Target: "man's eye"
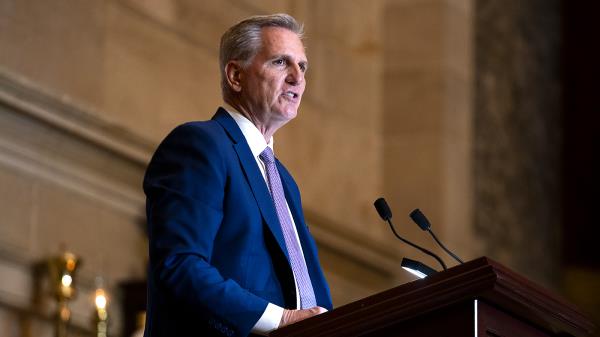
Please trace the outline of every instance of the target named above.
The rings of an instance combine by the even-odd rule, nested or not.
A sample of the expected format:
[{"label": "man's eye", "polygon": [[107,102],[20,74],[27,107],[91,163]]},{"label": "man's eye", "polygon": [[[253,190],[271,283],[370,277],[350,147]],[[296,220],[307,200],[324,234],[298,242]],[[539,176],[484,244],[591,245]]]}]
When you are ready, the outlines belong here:
[{"label": "man's eye", "polygon": [[284,65],[285,63],[286,62],[282,59],[278,59],[272,62],[274,63],[272,64],[277,65]]}]

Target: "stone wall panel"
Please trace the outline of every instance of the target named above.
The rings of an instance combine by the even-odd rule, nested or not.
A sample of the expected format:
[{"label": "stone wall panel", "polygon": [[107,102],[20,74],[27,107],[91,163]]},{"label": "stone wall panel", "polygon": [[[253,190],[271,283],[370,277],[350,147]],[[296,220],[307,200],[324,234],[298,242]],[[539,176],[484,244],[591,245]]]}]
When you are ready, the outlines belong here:
[{"label": "stone wall panel", "polygon": [[0,43],[2,47],[0,53],[0,66],[37,82],[59,95],[70,96],[91,105],[102,106],[103,100],[102,74],[104,69],[103,51],[104,47],[104,15],[105,1],[89,2],[56,1],[48,2],[8,0],[1,2],[4,10],[0,10]]},{"label": "stone wall panel", "polygon": [[1,188],[0,199],[0,204],[2,208],[0,219],[0,246],[4,250],[14,250],[27,252],[31,252],[32,239],[33,231],[37,221],[37,213],[36,204],[37,198],[36,183],[32,180],[30,176],[17,172],[0,164],[0,184]]},{"label": "stone wall panel", "polygon": [[560,1],[522,3],[517,1],[499,2],[477,2],[475,14],[476,40],[476,84],[474,130],[475,228],[486,244],[487,255],[494,256],[534,279],[549,286],[556,286],[558,281],[559,245],[559,232],[561,215],[560,194],[561,103],[560,74]]},{"label": "stone wall panel", "polygon": [[162,27],[145,20],[118,6],[112,6],[108,14],[109,27],[107,33],[106,68],[105,78],[106,88],[106,111],[112,118],[131,130],[158,143],[176,125],[189,120],[198,120],[210,118],[220,103],[218,64],[213,54],[170,31],[165,31]]}]

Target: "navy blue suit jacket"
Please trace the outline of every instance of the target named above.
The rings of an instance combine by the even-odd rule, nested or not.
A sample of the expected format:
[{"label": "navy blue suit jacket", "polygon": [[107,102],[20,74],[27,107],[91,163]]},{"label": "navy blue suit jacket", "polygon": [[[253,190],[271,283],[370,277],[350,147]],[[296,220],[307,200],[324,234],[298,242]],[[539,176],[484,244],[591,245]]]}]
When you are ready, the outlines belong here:
[{"label": "navy blue suit jacket", "polygon": [[[145,337],[219,336],[247,336],[264,311],[268,302],[287,308],[296,308],[295,287],[282,232],[268,188],[241,130],[225,110],[220,108],[211,121],[186,123],[174,129],[158,147],[148,167],[144,181],[144,190],[146,194],[150,260],[148,280],[148,307]],[[277,162],[289,207],[294,218],[318,304],[328,309],[333,309],[328,287],[319,264],[315,243],[305,224],[298,187],[291,176],[281,163]]]}]

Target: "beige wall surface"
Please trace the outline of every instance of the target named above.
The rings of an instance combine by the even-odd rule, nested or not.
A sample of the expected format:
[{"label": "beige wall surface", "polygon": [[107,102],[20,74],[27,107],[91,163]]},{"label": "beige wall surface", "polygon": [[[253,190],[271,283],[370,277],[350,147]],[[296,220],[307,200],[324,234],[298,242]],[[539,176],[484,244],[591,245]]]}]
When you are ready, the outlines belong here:
[{"label": "beige wall surface", "polygon": [[[221,102],[217,54],[220,34],[235,22],[250,15],[287,11],[305,23],[307,53],[310,65],[307,90],[298,117],[276,134],[276,153],[294,175],[301,189],[307,220],[317,242],[336,306],[412,280],[398,269],[401,256],[417,258],[433,266],[435,262],[396,242],[371,205],[378,196],[386,196],[392,207],[400,232],[431,249],[431,240],[412,223],[406,214],[420,206],[434,223],[437,235],[466,260],[486,253],[472,231],[472,197],[473,5],[471,0],[370,0],[204,1],[184,0],[32,1],[0,0],[0,219],[0,279],[13,280],[0,285],[0,328],[6,326],[11,336],[49,335],[49,308],[36,309],[30,287],[34,282],[29,267],[58,252],[61,243],[82,257],[81,292],[74,304],[74,322],[82,335],[89,334],[94,277],[103,276],[111,293],[111,329],[118,336],[121,326],[117,285],[122,281],[143,279],[146,257],[144,222],[144,198],[141,188],[142,174],[155,146],[175,126],[185,121],[209,119]],[[15,323],[13,317],[20,317],[24,323]]]},{"label": "beige wall surface", "polygon": [[[452,155],[468,151],[469,78],[469,6],[434,0],[425,5],[418,1],[248,1],[244,2],[146,1],[113,0],[82,3],[67,2],[2,1],[0,38],[3,85],[2,145],[3,210],[1,245],[7,272],[28,279],[21,266],[57,253],[61,243],[81,255],[85,262],[80,273],[88,292],[92,290],[94,277],[101,274],[113,287],[121,281],[144,277],[144,235],[139,224],[143,214],[143,196],[139,188],[144,167],[155,146],[173,126],[186,121],[208,119],[221,102],[217,64],[218,41],[225,28],[248,15],[286,11],[306,23],[306,44],[310,65],[307,90],[299,117],[277,134],[276,153],[294,174],[302,190],[307,219],[316,238],[337,306],[411,279],[398,271],[399,256],[416,254],[396,243],[371,206],[375,198],[386,194],[399,213],[397,222],[405,227],[409,207],[428,204],[428,215],[445,225],[438,232],[454,244],[467,240],[469,201],[462,182],[458,188],[445,177],[470,165],[467,158]],[[28,309],[26,290],[7,286],[5,302]],[[457,40],[465,45],[457,55],[449,46]],[[414,128],[415,115],[428,123]],[[460,253],[467,256],[476,254],[462,247]],[[447,117],[459,111],[460,119]],[[459,84],[445,85],[458,77]],[[84,313],[78,322],[83,322],[90,313]],[[419,234],[413,229],[404,228],[408,233]]]}]

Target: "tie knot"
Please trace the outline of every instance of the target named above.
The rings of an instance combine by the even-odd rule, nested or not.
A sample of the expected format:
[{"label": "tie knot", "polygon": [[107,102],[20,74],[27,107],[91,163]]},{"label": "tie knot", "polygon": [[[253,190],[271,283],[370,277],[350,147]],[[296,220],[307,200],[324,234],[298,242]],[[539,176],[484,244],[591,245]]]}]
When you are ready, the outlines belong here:
[{"label": "tie knot", "polygon": [[261,153],[259,156],[263,162],[268,163],[273,163],[274,161],[274,156],[273,152],[271,148],[267,146]]}]

